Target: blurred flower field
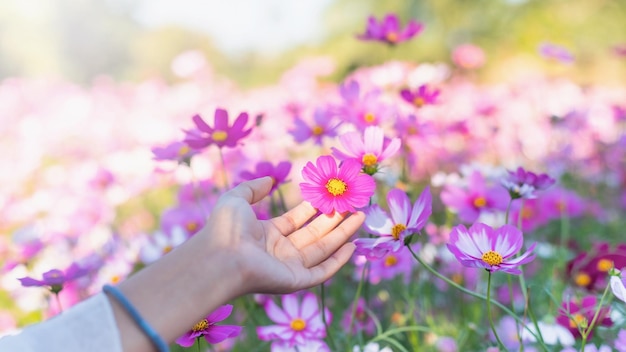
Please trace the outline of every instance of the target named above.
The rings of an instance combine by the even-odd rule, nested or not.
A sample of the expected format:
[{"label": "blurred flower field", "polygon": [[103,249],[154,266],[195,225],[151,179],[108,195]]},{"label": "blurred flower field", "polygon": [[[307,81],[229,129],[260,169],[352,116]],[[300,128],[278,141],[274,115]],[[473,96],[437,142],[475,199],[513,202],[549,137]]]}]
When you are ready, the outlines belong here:
[{"label": "blurred flower field", "polygon": [[[0,82],[0,144],[4,152],[0,164],[0,334],[49,318],[100,290],[103,284],[119,282],[172,250],[200,230],[221,192],[245,180],[271,175],[276,183],[270,196],[255,207],[260,219],[279,215],[305,198],[322,212],[364,210],[368,219],[354,239],[357,249],[352,261],[324,286],[284,296],[258,295],[240,298],[198,324],[171,350],[253,351],[626,351],[626,290],[621,272],[626,266],[626,85],[581,84],[563,75],[534,71],[502,83],[482,83],[474,74],[490,62],[479,46],[467,42],[449,53],[453,64],[397,60],[393,48],[418,38],[423,27],[417,22],[405,27],[393,16],[370,19],[356,40],[371,40],[372,49],[388,56],[382,64],[358,66],[338,82],[326,78],[336,72],[331,58],[310,56],[285,72],[278,82],[246,90],[215,72],[202,52],[184,51],[170,65],[177,82],[156,78],[134,83],[121,83],[103,75],[86,87],[62,80],[10,78]],[[566,48],[539,42],[536,56],[558,67],[578,64]],[[229,326],[226,341],[212,338],[210,327]],[[624,60],[618,49],[613,55]]]}]

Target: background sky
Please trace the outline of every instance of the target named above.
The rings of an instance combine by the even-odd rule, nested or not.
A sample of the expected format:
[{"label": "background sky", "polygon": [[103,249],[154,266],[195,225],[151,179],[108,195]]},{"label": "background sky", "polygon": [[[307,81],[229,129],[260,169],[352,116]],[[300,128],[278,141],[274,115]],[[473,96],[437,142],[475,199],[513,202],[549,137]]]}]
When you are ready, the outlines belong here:
[{"label": "background sky", "polygon": [[334,0],[233,0],[225,1],[179,0],[175,2],[168,0],[144,0],[133,12],[133,16],[143,25],[153,28],[165,25],[176,25],[210,34],[218,48],[227,54],[236,55],[251,51],[271,52],[285,50],[295,45],[321,40],[323,32],[323,13]]}]

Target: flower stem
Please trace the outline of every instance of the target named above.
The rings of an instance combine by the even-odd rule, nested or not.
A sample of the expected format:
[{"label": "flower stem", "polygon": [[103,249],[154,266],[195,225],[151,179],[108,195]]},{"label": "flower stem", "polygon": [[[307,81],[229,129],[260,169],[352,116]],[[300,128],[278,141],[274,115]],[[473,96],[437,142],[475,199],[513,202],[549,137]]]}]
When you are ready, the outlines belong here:
[{"label": "flower stem", "polygon": [[[511,207],[513,200],[512,198],[511,198],[507,206],[505,214],[505,224],[508,224],[509,216]],[[521,216],[521,212],[520,211],[520,215],[517,216]]]},{"label": "flower stem", "polygon": [[321,310],[322,320],[326,331],[326,335],[328,338],[332,348],[331,350],[336,350],[336,346],[334,341],[326,318],[325,297],[325,290],[324,283],[320,283],[320,288]]},{"label": "flower stem", "polygon": [[[431,273],[462,292],[479,299],[487,300],[487,297],[483,295],[465,288],[466,287],[461,286],[445,276],[438,272],[425,262],[418,256],[416,254],[410,246],[407,247],[415,259]],[[523,320],[512,311],[500,302],[491,299],[491,303],[501,309],[506,313],[512,317],[521,324],[524,324]],[[541,339],[539,339],[536,333],[531,329],[527,326],[524,325],[524,329],[525,329],[533,336],[538,340],[544,351],[550,351],[550,350]]]},{"label": "flower stem", "polygon": [[352,309],[351,311],[349,328],[346,334],[349,336],[348,343],[349,349],[351,344],[352,330],[354,326],[354,321],[356,314],[357,307],[359,298],[360,298],[363,287],[363,284],[365,280],[366,273],[369,268],[369,261],[364,264],[363,269],[355,295],[352,305]]},{"label": "flower stem", "polygon": [[222,173],[224,185],[226,189],[230,189],[226,168],[224,156],[222,150],[222,148],[219,148],[219,154],[221,162],[222,168]]},{"label": "flower stem", "polygon": [[492,275],[491,271],[488,271],[488,282],[487,289],[486,306],[487,314],[490,326],[493,333],[498,343],[501,347],[505,348],[497,333],[491,312],[491,279]]},{"label": "flower stem", "polygon": [[61,312],[62,314],[63,310],[61,302],[59,295],[59,293],[57,292],[53,295],[55,295],[56,300],[59,310],[60,314]]},{"label": "flower stem", "polygon": [[587,328],[583,330],[581,334],[582,336],[582,350],[580,351],[584,351],[584,347],[589,336],[595,326],[601,310],[602,310],[602,305],[607,294],[609,290],[610,284],[607,284],[604,291],[599,303],[591,322],[589,324]]}]

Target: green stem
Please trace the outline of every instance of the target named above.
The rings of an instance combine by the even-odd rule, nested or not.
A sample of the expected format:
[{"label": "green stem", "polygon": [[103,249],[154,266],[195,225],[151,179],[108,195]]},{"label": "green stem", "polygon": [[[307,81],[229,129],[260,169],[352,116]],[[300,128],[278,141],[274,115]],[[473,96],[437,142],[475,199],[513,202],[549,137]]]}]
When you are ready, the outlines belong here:
[{"label": "green stem", "polygon": [[[508,224],[509,216],[511,207],[513,200],[512,198],[511,198],[507,206],[505,214],[505,224]],[[518,217],[521,217],[521,211],[520,214],[519,213]]]},{"label": "green stem", "polygon": [[225,161],[222,150],[223,149],[219,148],[219,154],[221,162],[222,168],[222,174],[225,188],[228,189],[230,189],[229,180],[228,182],[228,177],[226,169]]},{"label": "green stem", "polygon": [[53,295],[55,295],[56,301],[58,305],[59,309],[59,312],[62,313],[63,311],[62,305],[61,302],[59,295],[59,293],[57,292]]},{"label": "green stem", "polygon": [[325,292],[324,283],[321,283],[320,286],[321,295],[320,293],[321,305],[321,310],[322,320],[326,331],[326,335],[328,338],[332,348],[332,350],[336,350],[336,346],[334,341],[326,318],[325,310]]},{"label": "green stem", "polygon": [[[466,287],[461,286],[440,273],[434,269],[420,258],[419,258],[409,245],[407,247],[415,259],[430,272],[434,275],[443,280],[450,285],[463,292],[469,295],[483,300],[487,300],[487,297],[483,295],[465,288]],[[504,305],[498,301],[492,300],[491,303],[501,309],[512,317],[518,322],[523,325],[526,330],[533,336],[535,337],[545,351],[550,351],[550,350],[534,331],[524,324],[523,320],[519,317],[512,311]]]},{"label": "green stem", "polygon": [[502,342],[499,337],[493,321],[493,318],[491,312],[491,279],[492,275],[491,271],[488,271],[488,280],[487,291],[486,304],[487,314],[490,326],[493,333],[500,347],[505,348],[504,344]]},{"label": "green stem", "polygon": [[363,284],[365,280],[366,272],[369,268],[369,261],[364,265],[359,282],[352,305],[352,309],[351,311],[349,328],[347,332],[348,338],[348,346],[350,352],[351,350],[352,334],[352,330],[354,326],[354,322],[359,299],[363,288]]},{"label": "green stem", "polygon": [[609,290],[610,284],[607,284],[604,291],[594,315],[591,322],[590,323],[586,329],[583,329],[582,338],[582,347],[581,347],[584,351],[584,347],[586,343],[588,337],[595,326],[601,310],[602,310],[602,305],[607,294]]}]

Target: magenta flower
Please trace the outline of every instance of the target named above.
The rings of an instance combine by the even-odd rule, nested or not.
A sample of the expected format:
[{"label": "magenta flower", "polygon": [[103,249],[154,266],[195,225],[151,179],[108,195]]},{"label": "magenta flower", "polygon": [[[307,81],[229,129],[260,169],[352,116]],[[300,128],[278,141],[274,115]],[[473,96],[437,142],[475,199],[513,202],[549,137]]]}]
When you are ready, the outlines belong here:
[{"label": "magenta flower", "polygon": [[429,90],[428,85],[421,85],[414,91],[407,89],[401,90],[400,94],[403,99],[407,102],[412,104],[418,108],[428,105],[436,104],[438,96],[439,96],[441,90],[435,89]]},{"label": "magenta flower", "polygon": [[486,181],[480,172],[475,171],[469,176],[467,188],[449,185],[445,187],[441,194],[441,198],[444,204],[449,207],[454,211],[458,213],[459,218],[462,222],[471,223],[477,220],[479,216],[482,212],[499,210],[504,212],[509,200],[508,194],[500,187],[492,187],[487,185]]},{"label": "magenta flower", "polygon": [[[264,307],[267,315],[277,325],[263,326],[257,327],[257,333],[260,340],[267,341],[278,340],[274,342],[280,346],[293,349],[296,346],[306,346],[312,343],[320,343],[325,338],[327,333],[324,325],[316,296],[311,293],[305,293],[300,304],[296,294],[282,295],[282,309],[275,304],[272,300],[268,300]],[[327,323],[331,320],[330,313],[328,310],[325,311]],[[274,344],[271,349],[274,350]]]},{"label": "magenta flower", "polygon": [[508,177],[502,179],[501,183],[509,193],[512,199],[524,198],[529,199],[536,198],[535,191],[539,191],[544,190],[551,186],[555,183],[555,180],[551,178],[546,174],[535,174],[520,167],[515,171],[508,171]]},{"label": "magenta flower", "polygon": [[418,232],[425,226],[428,219],[432,212],[432,198],[428,186],[421,194],[412,207],[411,201],[405,192],[399,189],[392,189],[387,195],[387,200],[391,216],[390,216],[377,204],[373,205],[365,210],[366,219],[363,225],[368,232],[378,236],[378,238],[359,238],[354,241],[356,248],[356,253],[364,255],[369,259],[377,259],[382,257],[389,252],[397,252],[404,246],[406,237]]},{"label": "magenta flower", "polygon": [[[350,334],[355,334],[361,331],[365,332],[367,334],[373,334],[375,331],[375,324],[373,319],[368,314],[366,310],[367,306],[364,298],[359,297],[357,301],[356,307],[352,304],[345,310],[341,322],[342,329]],[[352,316],[354,309],[354,317]]]},{"label": "magenta flower", "polygon": [[316,166],[309,161],[302,170],[302,175],[305,181],[300,186],[304,200],[308,201],[316,208],[325,214],[332,214],[335,210],[339,212],[355,211],[355,208],[360,208],[366,206],[374,192],[376,185],[374,180],[371,176],[361,173],[361,164],[353,160],[346,160],[339,168],[333,156],[320,156],[316,161]]},{"label": "magenta flower", "polygon": [[[592,321],[597,309],[597,300],[595,296],[585,296],[580,301],[574,300],[563,302],[556,320],[558,324],[568,329],[576,338],[580,338],[581,336],[579,329],[589,325]],[[609,307],[604,307],[600,309],[594,328],[600,325],[608,326],[612,326],[612,321],[609,316]],[[592,339],[592,332],[590,332],[588,338]]]},{"label": "magenta flower", "polygon": [[377,20],[374,16],[369,16],[365,33],[357,36],[357,38],[366,41],[379,41],[390,45],[394,45],[411,39],[423,30],[423,24],[414,20],[410,20],[405,28],[401,29],[398,17],[394,14],[388,14],[384,19],[379,22]]},{"label": "magenta flower", "polygon": [[547,59],[551,59],[559,62],[569,64],[573,63],[575,59],[569,50],[564,47],[550,43],[544,41],[539,47],[539,52],[543,57]]},{"label": "magenta flower", "polygon": [[244,130],[245,126],[248,121],[248,114],[244,112],[238,116],[232,126],[228,126],[228,111],[219,108],[215,110],[214,123],[214,127],[209,126],[198,114],[192,117],[197,129],[185,131],[186,135],[184,142],[193,148],[198,149],[204,148],[212,144],[216,144],[219,148],[226,147],[235,147],[238,141],[247,136],[251,133],[251,128]]},{"label": "magenta flower", "polygon": [[388,107],[382,103],[381,94],[380,90],[375,89],[363,93],[359,83],[355,81],[344,82],[339,88],[340,94],[343,99],[342,105],[334,107],[333,110],[341,120],[350,122],[360,130],[364,130],[368,126],[380,125],[386,117],[393,115],[393,111]]},{"label": "magenta flower", "polygon": [[509,225],[505,225],[495,230],[489,226],[481,223],[476,223],[468,229],[463,225],[458,225],[452,229],[447,247],[464,266],[483,268],[491,272],[501,271],[516,275],[518,275],[522,272],[516,267],[534,260],[535,255],[531,253],[537,243],[532,244],[526,252],[517,258],[511,258],[522,248],[523,242],[523,236],[521,231],[513,226]]},{"label": "magenta flower", "polygon": [[216,325],[216,323],[224,320],[232,313],[233,307],[232,305],[225,305],[218,308],[192,327],[193,328],[174,341],[179,345],[185,347],[189,347],[193,345],[196,339],[203,336],[208,343],[215,344],[230,338],[238,336],[242,330],[242,326],[230,325]]},{"label": "magenta flower", "polygon": [[66,270],[52,269],[42,274],[42,279],[38,280],[30,277],[26,277],[18,279],[24,287],[48,287],[52,292],[57,293],[61,291],[64,285],[68,282],[87,275],[89,271],[75,263],[72,263]]},{"label": "magenta flower", "polygon": [[453,62],[459,67],[465,69],[475,69],[480,67],[484,65],[486,59],[484,51],[480,47],[473,44],[463,44],[456,47],[453,52],[452,57]]},{"label": "magenta flower", "polygon": [[[376,285],[385,280],[390,280],[398,276],[402,276],[403,282],[407,285],[410,281],[415,261],[410,251],[401,251],[393,252],[389,251],[380,258],[373,258],[368,260],[365,256],[356,256],[355,263],[355,270],[353,276],[356,280],[360,280],[366,263],[369,263],[367,279],[371,284]],[[420,248],[420,244],[416,244],[411,246],[414,252],[419,252]]]},{"label": "magenta flower", "polygon": [[272,187],[270,191],[270,194],[274,192],[281,184],[285,183],[290,171],[292,166],[291,162],[287,161],[284,161],[275,166],[268,162],[258,162],[255,168],[255,172],[244,171],[240,173],[241,178],[245,180],[251,180],[267,176],[271,177],[273,181]]},{"label": "magenta flower", "polygon": [[316,109],[313,116],[314,122],[312,125],[307,123],[302,119],[297,116],[294,120],[295,126],[289,132],[294,138],[297,143],[302,143],[309,139],[313,139],[315,144],[322,145],[322,137],[330,137],[332,138],[337,136],[336,129],[341,123],[333,122],[331,114],[326,110],[320,109]]},{"label": "magenta flower", "polygon": [[180,228],[184,229],[187,234],[191,236],[198,232],[205,224],[206,219],[206,215],[199,206],[192,204],[183,204],[170,208],[163,212],[161,219],[161,229],[168,235],[172,236],[175,229]]},{"label": "magenta flower", "polygon": [[394,138],[390,140],[386,140],[383,129],[377,126],[370,126],[365,129],[363,136],[360,132],[349,132],[342,135],[339,138],[342,145],[348,152],[344,153],[333,147],[332,150],[334,156],[343,161],[348,160],[355,160],[361,164],[364,172],[369,175],[373,175],[379,170],[379,163],[392,156],[399,150],[401,143],[400,138]]},{"label": "magenta flower", "polygon": [[154,160],[162,161],[169,160],[177,161],[179,163],[183,163],[188,164],[193,156],[199,152],[191,148],[185,142],[175,141],[163,147],[153,147],[151,150],[154,156]]}]

